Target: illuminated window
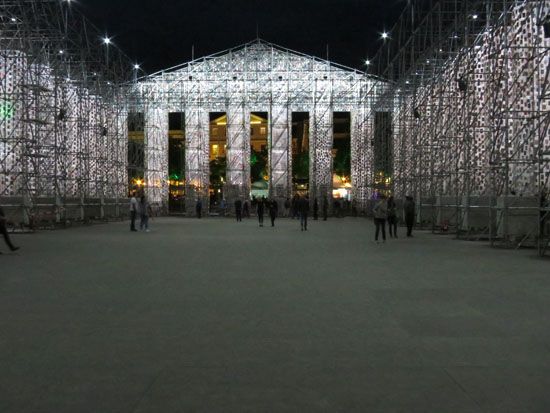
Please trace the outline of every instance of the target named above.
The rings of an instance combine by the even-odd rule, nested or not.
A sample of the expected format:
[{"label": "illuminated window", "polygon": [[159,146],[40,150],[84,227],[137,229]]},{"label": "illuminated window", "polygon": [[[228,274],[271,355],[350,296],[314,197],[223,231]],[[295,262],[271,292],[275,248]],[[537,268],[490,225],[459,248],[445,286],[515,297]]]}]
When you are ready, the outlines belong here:
[{"label": "illuminated window", "polygon": [[215,144],[213,145],[212,146],[212,154],[215,156],[213,157],[217,157],[219,153],[219,145]]},{"label": "illuminated window", "polygon": [[261,135],[265,135],[266,133],[266,127],[261,127],[260,129],[260,133]]},{"label": "illuminated window", "polygon": [[218,128],[212,128],[212,136],[218,136]]}]

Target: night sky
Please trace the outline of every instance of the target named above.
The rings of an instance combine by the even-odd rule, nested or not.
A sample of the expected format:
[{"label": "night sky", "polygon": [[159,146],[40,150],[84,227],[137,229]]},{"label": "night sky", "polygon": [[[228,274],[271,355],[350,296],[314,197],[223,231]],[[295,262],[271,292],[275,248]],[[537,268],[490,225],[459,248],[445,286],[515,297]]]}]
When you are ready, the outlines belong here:
[{"label": "night sky", "polygon": [[260,38],[278,45],[308,54],[326,58],[328,43],[330,60],[351,67],[364,69],[363,62],[377,51],[380,45],[380,32],[392,27],[405,5],[405,0],[77,0],[77,6],[92,22],[111,36],[116,45],[122,48],[128,56],[137,61],[149,73],[191,60],[191,48],[195,46],[195,58],[211,54],[255,39],[258,26]]}]

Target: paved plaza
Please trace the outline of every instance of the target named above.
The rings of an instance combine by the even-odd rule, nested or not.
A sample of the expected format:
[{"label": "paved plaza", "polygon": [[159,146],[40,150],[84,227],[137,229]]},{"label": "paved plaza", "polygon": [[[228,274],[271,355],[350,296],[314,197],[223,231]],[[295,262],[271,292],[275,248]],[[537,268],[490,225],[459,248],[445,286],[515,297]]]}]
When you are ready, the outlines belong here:
[{"label": "paved plaza", "polygon": [[254,220],[206,219],[160,218],[151,222],[151,233],[130,233],[127,222],[13,236],[21,251],[12,255],[1,243],[0,274],[0,412],[12,413],[293,412],[549,412],[550,408],[550,261],[538,258],[534,250],[515,251],[492,249],[483,243],[462,241],[423,232],[375,245],[371,220],[350,218],[310,223],[310,230],[302,233],[296,220],[280,219],[275,227],[258,228]]}]

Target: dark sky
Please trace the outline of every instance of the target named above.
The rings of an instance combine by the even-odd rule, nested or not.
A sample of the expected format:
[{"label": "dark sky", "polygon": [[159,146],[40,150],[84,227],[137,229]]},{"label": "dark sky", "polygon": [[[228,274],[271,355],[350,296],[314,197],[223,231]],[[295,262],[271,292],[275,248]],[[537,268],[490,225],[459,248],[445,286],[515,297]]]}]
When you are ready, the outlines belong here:
[{"label": "dark sky", "polygon": [[256,39],[256,26],[262,39],[300,52],[325,58],[328,42],[330,60],[352,67],[364,69],[362,65],[367,56],[372,57],[380,45],[379,34],[382,30],[391,28],[405,5],[405,0],[77,0],[79,8],[94,24],[114,37],[113,41],[130,57],[137,60],[148,73],[183,63],[191,59],[191,47],[195,45],[195,58],[210,54]]}]

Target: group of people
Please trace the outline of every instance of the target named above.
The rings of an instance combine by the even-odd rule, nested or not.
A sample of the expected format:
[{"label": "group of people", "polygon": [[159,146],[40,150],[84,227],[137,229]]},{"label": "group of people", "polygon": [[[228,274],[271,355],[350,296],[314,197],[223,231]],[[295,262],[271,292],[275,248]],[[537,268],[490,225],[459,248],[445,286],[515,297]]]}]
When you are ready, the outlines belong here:
[{"label": "group of people", "polygon": [[136,193],[132,193],[130,200],[130,231],[137,232],[136,225],[136,219],[139,214],[140,220],[140,230],[147,232],[149,232],[149,217],[153,215],[151,206],[144,194],[141,195],[138,200]]},{"label": "group of people", "polygon": [[[382,194],[376,202],[373,208],[374,221],[375,225],[375,242],[379,242],[379,233],[382,232],[382,238],[384,243],[386,240],[386,221],[388,222],[389,230],[389,234],[391,238],[397,238],[397,224],[398,220],[397,213],[397,205],[393,197],[386,198],[386,196]],[[406,196],[403,208],[404,212],[405,221],[407,229],[407,237],[412,237],[412,229],[414,225],[415,215],[415,203],[412,196]]]},{"label": "group of people", "polygon": [[[307,195],[301,195],[297,194],[291,199],[287,198],[284,205],[285,207],[285,216],[294,219],[299,219],[303,213],[302,211],[304,206],[303,201],[304,198],[308,199],[308,214],[309,212],[309,200]],[[321,204],[322,215],[324,220],[326,221],[328,216],[328,200],[325,195]],[[318,220],[319,216],[319,212],[320,206],[317,198],[315,198],[313,202],[312,211],[313,209],[313,219]]]},{"label": "group of people", "polygon": [[[386,221],[388,225],[390,238],[398,238],[397,227],[398,222],[397,205],[393,197],[380,194],[373,208],[375,228],[375,241],[379,242],[379,236],[381,231],[383,243],[386,241]],[[149,232],[149,218],[152,214],[152,209],[145,195],[141,194],[138,200],[136,193],[132,193],[130,200],[130,231],[136,231],[136,218],[140,217],[140,230]],[[308,231],[308,218],[310,210],[310,201],[307,195],[301,196],[297,194],[291,200],[287,198],[284,204],[287,217],[298,218],[300,222],[301,231]],[[276,199],[257,198],[253,197],[251,201],[251,206],[258,218],[259,227],[264,227],[264,216],[266,212],[271,221],[271,226],[275,227],[275,222],[279,214],[279,205]],[[412,230],[415,218],[415,203],[412,196],[406,196],[403,208],[405,221],[407,229],[407,237],[412,237]],[[236,221],[241,222],[243,217],[250,217],[248,202],[237,198],[234,203]],[[5,217],[0,207],[0,229],[10,249],[14,250],[19,249],[10,242],[5,225]],[[323,219],[327,221],[328,209],[328,201],[326,195],[322,201],[322,209]],[[312,207],[314,220],[318,220],[319,212],[319,204],[316,198]],[[202,218],[202,200],[198,199],[196,205],[197,218]]]},{"label": "group of people", "polygon": [[[253,209],[255,209],[258,219],[259,226],[263,228],[264,220],[264,216],[267,212],[270,218],[272,227],[275,227],[275,221],[279,214],[279,204],[276,199],[266,199],[265,197],[257,198],[253,197],[251,204]],[[307,220],[309,212],[309,200],[307,196],[301,197],[297,196],[293,201],[293,209],[300,219],[301,231],[307,231]],[[235,214],[237,222],[242,221],[243,216],[249,216],[248,203],[246,200],[244,204],[240,198],[235,201]],[[288,199],[285,203],[285,208],[288,209],[287,205]]]}]

